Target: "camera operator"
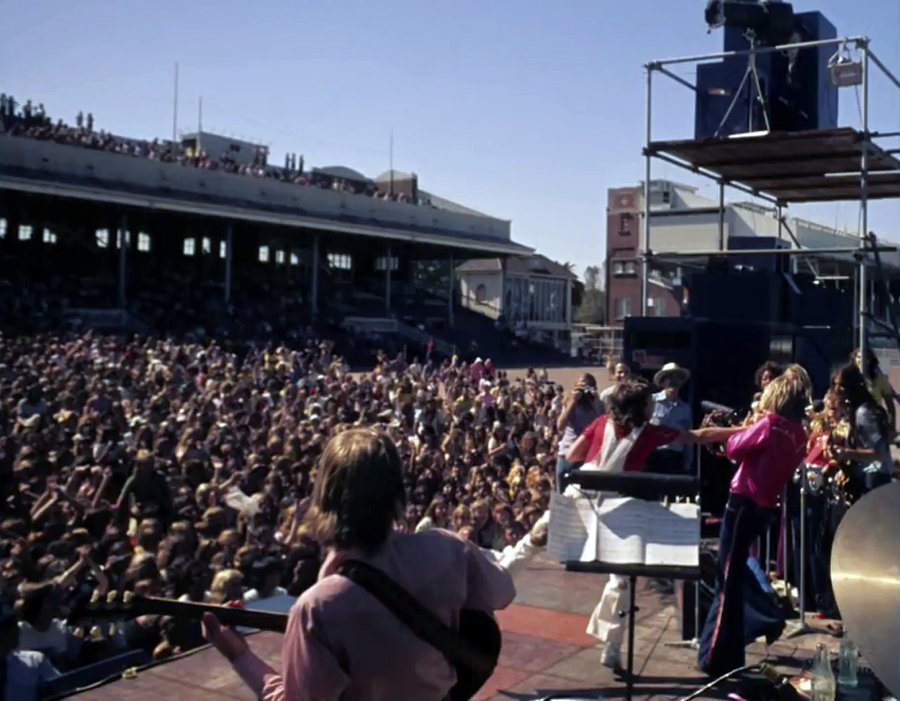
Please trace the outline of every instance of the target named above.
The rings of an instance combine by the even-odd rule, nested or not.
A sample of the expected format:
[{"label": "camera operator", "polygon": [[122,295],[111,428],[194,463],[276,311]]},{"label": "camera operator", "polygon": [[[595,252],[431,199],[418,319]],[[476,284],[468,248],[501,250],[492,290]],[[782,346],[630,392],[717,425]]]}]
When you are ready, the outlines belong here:
[{"label": "camera operator", "polygon": [[596,378],[591,374],[586,372],[575,385],[566,407],[559,417],[556,428],[562,433],[559,443],[556,471],[556,483],[558,491],[562,491],[562,479],[564,475],[580,466],[580,463],[570,462],[565,457],[569,448],[592,422],[604,412],[603,402],[598,397]]}]

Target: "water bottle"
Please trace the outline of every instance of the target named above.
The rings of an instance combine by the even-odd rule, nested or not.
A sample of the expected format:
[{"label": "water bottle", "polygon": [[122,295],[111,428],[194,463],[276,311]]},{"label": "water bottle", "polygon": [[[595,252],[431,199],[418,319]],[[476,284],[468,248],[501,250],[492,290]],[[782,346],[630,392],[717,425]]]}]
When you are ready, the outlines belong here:
[{"label": "water bottle", "polygon": [[836,687],[835,678],[831,667],[829,654],[825,645],[820,643],[817,647],[815,661],[812,670],[812,701],[835,701],[836,693]]},{"label": "water bottle", "polygon": [[854,688],[858,685],[858,675],[859,653],[857,648],[845,631],[841,641],[839,661],[839,669],[838,682],[840,686]]}]

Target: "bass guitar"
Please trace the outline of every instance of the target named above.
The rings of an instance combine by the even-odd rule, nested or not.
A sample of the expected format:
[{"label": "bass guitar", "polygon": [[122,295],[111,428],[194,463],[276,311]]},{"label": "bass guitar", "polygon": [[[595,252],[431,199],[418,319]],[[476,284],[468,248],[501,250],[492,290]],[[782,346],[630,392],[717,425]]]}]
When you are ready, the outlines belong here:
[{"label": "bass guitar", "polygon": [[[131,620],[143,616],[166,616],[176,618],[189,618],[198,620],[206,613],[213,613],[222,624],[236,628],[245,628],[284,633],[288,622],[288,614],[245,609],[244,608],[137,595],[127,592],[120,594],[111,591],[105,599],[96,596],[88,603],[76,606],[68,616],[69,625],[80,627],[105,626],[115,622]],[[498,661],[502,640],[500,629],[491,615],[483,612],[463,609],[460,613],[459,630],[454,631],[447,626],[447,639],[453,638],[448,644],[432,645],[446,655],[457,672],[457,681],[447,697],[451,701],[469,701],[492,675]],[[412,624],[413,633],[431,644],[418,629],[424,626]],[[425,620],[424,627],[428,628],[433,622]]]}]

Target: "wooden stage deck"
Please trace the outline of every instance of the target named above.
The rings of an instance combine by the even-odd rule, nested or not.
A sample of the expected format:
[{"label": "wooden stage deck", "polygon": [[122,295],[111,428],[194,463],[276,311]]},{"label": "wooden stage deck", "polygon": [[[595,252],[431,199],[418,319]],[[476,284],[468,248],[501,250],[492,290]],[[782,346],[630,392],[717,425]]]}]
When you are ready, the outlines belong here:
[{"label": "wooden stage deck", "polygon": [[[539,557],[521,577],[517,602],[498,616],[504,632],[504,645],[499,668],[477,699],[539,699],[554,692],[582,690],[587,697],[624,698],[624,684],[600,664],[599,649],[585,631],[588,616],[598,599],[605,580],[604,576],[566,572],[555,564]],[[636,699],[684,697],[707,681],[696,669],[696,652],[667,645],[679,641],[679,615],[674,597],[663,597],[645,588],[639,592],[635,650]],[[78,701],[158,701],[162,699],[197,701],[209,699],[252,700],[253,696],[214,650],[205,649],[193,655],[140,672],[137,676],[77,695]],[[785,672],[800,670],[811,658],[816,645],[824,636],[809,635],[788,641],[777,641],[768,651],[773,662]],[[260,633],[250,637],[253,648],[277,668],[282,636],[272,633]],[[757,643],[749,648],[748,663],[762,660],[767,650]],[[727,688],[702,698],[726,698]],[[837,645],[836,639],[824,635],[831,647]]]}]

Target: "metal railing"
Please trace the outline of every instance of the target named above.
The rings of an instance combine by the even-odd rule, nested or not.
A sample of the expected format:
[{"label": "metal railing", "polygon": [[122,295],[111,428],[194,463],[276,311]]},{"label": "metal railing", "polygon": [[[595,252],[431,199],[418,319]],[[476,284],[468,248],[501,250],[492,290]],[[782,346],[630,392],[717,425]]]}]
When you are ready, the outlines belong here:
[{"label": "metal railing", "polygon": [[435,337],[428,332],[398,320],[394,320],[395,324],[395,333],[403,336],[408,339],[425,346],[432,341],[434,350],[444,355],[456,355],[456,346]]},{"label": "metal railing", "polygon": [[426,346],[432,341],[434,351],[446,355],[456,355],[456,346],[437,338],[428,332],[394,318],[384,317],[346,317],[343,322],[343,326],[348,329],[373,333],[391,333],[396,334],[416,343]]}]

